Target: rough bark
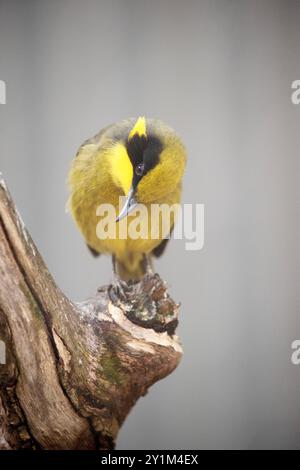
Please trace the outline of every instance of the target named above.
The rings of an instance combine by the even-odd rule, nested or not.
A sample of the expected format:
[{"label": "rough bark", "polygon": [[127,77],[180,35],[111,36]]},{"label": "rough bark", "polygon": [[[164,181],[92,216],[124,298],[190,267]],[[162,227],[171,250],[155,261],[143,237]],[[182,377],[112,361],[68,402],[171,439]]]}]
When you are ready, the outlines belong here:
[{"label": "rough bark", "polygon": [[0,449],[113,449],[120,426],[138,398],[146,394],[149,387],[172,372],[179,363],[182,353],[179,341],[174,332],[177,325],[178,307],[168,295],[165,284],[157,274],[146,275],[140,283],[118,283],[100,288],[94,297],[80,303],[71,302],[56,285],[22,221],[0,174],[0,339],[6,345],[6,364],[0,364]]}]

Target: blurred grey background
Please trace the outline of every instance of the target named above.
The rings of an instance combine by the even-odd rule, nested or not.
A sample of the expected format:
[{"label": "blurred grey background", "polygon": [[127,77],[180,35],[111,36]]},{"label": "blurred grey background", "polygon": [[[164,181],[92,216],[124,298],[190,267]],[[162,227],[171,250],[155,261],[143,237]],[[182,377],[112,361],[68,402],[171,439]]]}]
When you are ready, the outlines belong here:
[{"label": "blurred grey background", "polygon": [[189,155],[184,188],[184,202],[205,203],[205,246],[200,252],[185,251],[183,241],[172,241],[164,258],[155,263],[157,270],[169,282],[173,296],[182,303],[179,333],[185,349],[184,359],[175,373],[152,388],[146,397],[140,400],[121,429],[118,449],[265,448],[300,448],[300,366],[291,365],[291,341],[300,338],[299,302],[299,217],[296,211],[299,183],[300,107],[291,103],[291,83],[300,77],[300,1],[184,0],[84,0],[0,0],[0,78],[7,84],[7,105],[0,105],[0,167],[28,227],[57,282],[72,299],[79,300],[88,296],[112,277],[110,259],[91,257],[65,208],[67,193],[65,181],[70,163],[80,143],[108,124],[123,118],[142,114],[163,119],[175,128],[185,141]]}]

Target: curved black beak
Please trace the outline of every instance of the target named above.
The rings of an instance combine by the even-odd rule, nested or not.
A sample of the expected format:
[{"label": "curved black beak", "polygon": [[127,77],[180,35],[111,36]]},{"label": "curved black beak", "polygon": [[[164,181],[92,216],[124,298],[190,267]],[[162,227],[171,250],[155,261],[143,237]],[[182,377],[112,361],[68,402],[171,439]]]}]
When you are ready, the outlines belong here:
[{"label": "curved black beak", "polygon": [[120,212],[117,218],[116,217],[116,222],[120,221],[122,219],[128,215],[137,205],[138,204],[134,196],[134,191],[133,187],[131,187],[128,193],[125,203]]}]

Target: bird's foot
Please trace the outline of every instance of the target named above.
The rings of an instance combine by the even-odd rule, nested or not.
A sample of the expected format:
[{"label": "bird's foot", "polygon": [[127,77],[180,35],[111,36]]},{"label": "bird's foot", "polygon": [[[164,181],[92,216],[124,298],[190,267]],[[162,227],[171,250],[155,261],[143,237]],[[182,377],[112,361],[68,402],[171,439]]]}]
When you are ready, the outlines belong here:
[{"label": "bird's foot", "polygon": [[178,317],[179,305],[174,302],[170,297],[167,291],[166,283],[162,280],[158,274],[145,274],[140,281],[130,281],[126,282],[115,276],[114,282],[110,287],[108,292],[111,301],[114,305],[119,307],[124,311],[126,316],[134,323],[145,328],[151,328],[158,332],[162,332],[167,331],[169,335],[173,336],[178,322]]},{"label": "bird's foot", "polygon": [[126,281],[122,280],[118,274],[114,274],[113,282],[112,283],[112,287],[116,292],[122,300],[125,300],[127,296],[126,294],[127,288],[128,290],[128,285]]},{"label": "bird's foot", "polygon": [[124,301],[126,298],[126,292],[127,284],[120,276],[117,269],[117,264],[115,255],[112,255],[113,275],[113,280],[110,291],[115,291],[116,295],[123,299]]},{"label": "bird's foot", "polygon": [[154,273],[153,268],[152,261],[150,256],[146,254],[144,254],[143,257],[143,261],[144,271],[146,275],[153,275]]}]

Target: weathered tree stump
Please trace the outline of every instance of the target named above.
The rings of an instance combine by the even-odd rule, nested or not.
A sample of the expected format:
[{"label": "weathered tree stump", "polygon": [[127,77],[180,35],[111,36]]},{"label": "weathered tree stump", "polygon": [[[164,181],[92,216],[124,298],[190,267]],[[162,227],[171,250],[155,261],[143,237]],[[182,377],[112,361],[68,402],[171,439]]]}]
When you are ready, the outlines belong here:
[{"label": "weathered tree stump", "polygon": [[0,340],[6,344],[6,364],[0,364],[0,449],[113,449],[121,425],[138,398],[146,394],[149,387],[172,372],[180,361],[182,351],[178,338],[174,335],[178,316],[178,306],[168,295],[165,284],[157,274],[146,275],[141,282],[124,284],[117,283],[100,288],[94,297],[80,303],[71,302],[56,285],[22,221],[9,194],[4,181],[0,174]]}]

